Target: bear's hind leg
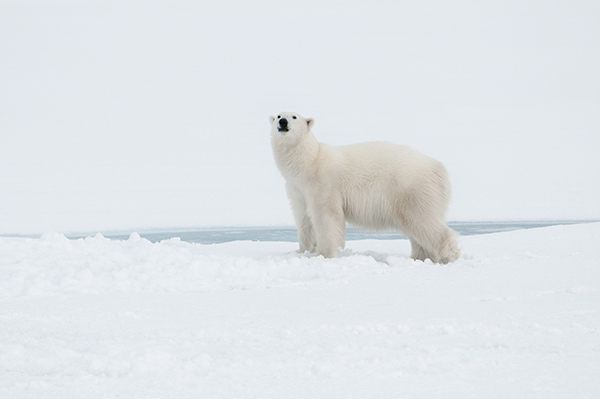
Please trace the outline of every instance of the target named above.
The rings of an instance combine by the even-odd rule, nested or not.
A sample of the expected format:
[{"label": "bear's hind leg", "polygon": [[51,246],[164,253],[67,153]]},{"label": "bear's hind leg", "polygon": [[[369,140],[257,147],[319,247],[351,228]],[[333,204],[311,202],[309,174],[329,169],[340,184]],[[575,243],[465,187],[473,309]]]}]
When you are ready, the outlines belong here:
[{"label": "bear's hind leg", "polygon": [[403,211],[400,215],[402,229],[412,242],[414,241],[416,245],[413,245],[413,259],[429,258],[435,263],[447,263],[455,261],[459,256],[459,252],[456,240],[456,233],[446,225],[443,219],[444,210],[447,202],[445,197],[433,195],[425,190],[423,192],[407,196],[403,205],[400,209]]},{"label": "bear's hind leg", "polygon": [[439,262],[444,264],[453,262],[457,260],[460,256],[460,251],[458,247],[457,238],[457,233],[453,230],[447,226],[445,226],[446,228],[439,248],[440,258]]},{"label": "bear's hind leg", "polygon": [[412,250],[411,254],[411,258],[415,260],[419,260],[423,261],[428,258],[430,257],[424,249],[412,238],[410,238],[411,246]]},{"label": "bear's hind leg", "polygon": [[416,260],[423,260],[429,258],[435,263],[447,263],[455,261],[460,255],[456,240],[456,233],[441,221],[430,223],[417,223],[410,225],[404,227],[405,233],[411,239],[412,253],[411,257]]}]

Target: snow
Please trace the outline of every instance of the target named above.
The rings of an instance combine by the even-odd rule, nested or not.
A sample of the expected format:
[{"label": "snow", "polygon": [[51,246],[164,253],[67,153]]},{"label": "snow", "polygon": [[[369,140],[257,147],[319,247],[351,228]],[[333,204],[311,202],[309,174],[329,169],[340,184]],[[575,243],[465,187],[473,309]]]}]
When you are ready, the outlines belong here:
[{"label": "snow", "polygon": [[349,242],[342,257],[333,259],[297,254],[295,243],[242,241],[211,245],[192,244],[175,239],[152,243],[134,234],[127,240],[109,240],[100,235],[72,241],[57,233],[47,233],[38,238],[0,238],[0,397],[5,398],[338,398],[594,398],[600,396],[600,264],[598,257],[600,222],[461,237],[463,258],[446,266],[409,260],[410,246],[407,240],[366,240]]}]

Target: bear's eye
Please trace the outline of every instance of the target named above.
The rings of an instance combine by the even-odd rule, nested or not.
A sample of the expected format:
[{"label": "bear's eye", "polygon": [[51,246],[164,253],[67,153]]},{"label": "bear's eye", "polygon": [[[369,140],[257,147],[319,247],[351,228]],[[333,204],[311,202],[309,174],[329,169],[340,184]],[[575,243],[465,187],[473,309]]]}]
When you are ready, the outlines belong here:
[{"label": "bear's eye", "polygon": [[297,119],[296,116],[292,116],[293,119]]},{"label": "bear's eye", "polygon": [[278,115],[278,119],[282,118],[280,117],[282,116]]}]

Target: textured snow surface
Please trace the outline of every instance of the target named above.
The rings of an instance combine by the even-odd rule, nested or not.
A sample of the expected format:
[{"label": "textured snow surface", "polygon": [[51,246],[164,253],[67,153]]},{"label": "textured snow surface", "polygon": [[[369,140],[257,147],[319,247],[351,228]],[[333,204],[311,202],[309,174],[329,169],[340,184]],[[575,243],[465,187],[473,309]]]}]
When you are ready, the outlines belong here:
[{"label": "textured snow surface", "polygon": [[101,236],[69,241],[62,234],[48,233],[38,239],[0,238],[0,398],[505,398],[600,398],[600,223],[567,226],[560,226],[460,238],[464,258],[447,266],[411,260],[409,241],[351,241],[341,258],[331,260],[294,253],[296,243],[236,242],[214,245],[191,244],[174,239],[154,244],[134,234],[126,241],[109,240]]}]

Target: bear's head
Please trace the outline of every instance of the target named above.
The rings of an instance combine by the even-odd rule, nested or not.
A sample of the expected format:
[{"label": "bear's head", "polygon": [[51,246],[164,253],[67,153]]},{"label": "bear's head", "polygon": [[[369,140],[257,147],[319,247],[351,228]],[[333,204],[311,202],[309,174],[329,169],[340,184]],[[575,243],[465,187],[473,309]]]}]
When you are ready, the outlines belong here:
[{"label": "bear's head", "polygon": [[276,117],[270,115],[270,121],[272,128],[272,134],[281,137],[283,136],[296,139],[301,137],[305,134],[310,131],[315,122],[313,118],[305,118],[295,113],[287,112],[282,112]]}]

